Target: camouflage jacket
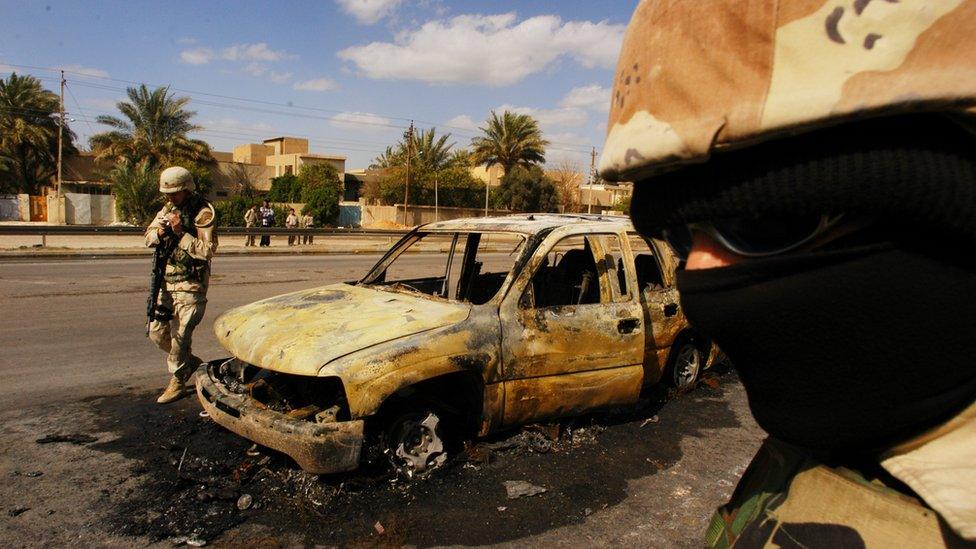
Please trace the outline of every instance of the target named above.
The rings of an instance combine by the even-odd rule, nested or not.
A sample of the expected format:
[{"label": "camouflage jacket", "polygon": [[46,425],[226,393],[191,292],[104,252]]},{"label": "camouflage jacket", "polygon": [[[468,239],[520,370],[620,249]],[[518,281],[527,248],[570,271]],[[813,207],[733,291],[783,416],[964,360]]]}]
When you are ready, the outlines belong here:
[{"label": "camouflage jacket", "polygon": [[157,229],[164,226],[163,222],[167,213],[179,213],[185,230],[167,264],[165,276],[167,291],[206,292],[209,286],[210,262],[216,250],[218,241],[215,229],[216,214],[212,205],[203,198],[192,195],[179,208],[171,203],[164,205],[148,228],[146,234],[146,243],[150,248],[160,243]]},{"label": "camouflage jacket", "polygon": [[710,547],[800,547],[805,546],[930,547],[961,546],[976,541],[976,407],[975,403],[948,422],[885,452],[872,464],[847,467],[826,465],[813,459],[801,449],[775,439],[767,439],[748,468],[729,502],[715,513],[706,534],[706,545]]}]

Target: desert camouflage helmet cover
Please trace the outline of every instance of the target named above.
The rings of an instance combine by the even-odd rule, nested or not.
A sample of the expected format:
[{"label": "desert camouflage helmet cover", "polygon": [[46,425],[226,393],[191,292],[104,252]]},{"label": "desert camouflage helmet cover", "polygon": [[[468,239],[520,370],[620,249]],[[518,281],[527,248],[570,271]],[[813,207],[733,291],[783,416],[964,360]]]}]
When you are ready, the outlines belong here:
[{"label": "desert camouflage helmet cover", "polygon": [[159,188],[160,192],[165,194],[174,193],[185,189],[191,191],[195,190],[195,184],[191,172],[185,168],[177,166],[173,166],[162,171],[159,178]]},{"label": "desert camouflage helmet cover", "polygon": [[976,0],[644,0],[635,11],[624,40],[614,82],[607,137],[600,165],[601,175],[610,180],[638,180],[674,165],[705,160],[712,150],[745,145],[784,132],[825,125],[852,117],[918,110],[963,110],[976,104]]}]

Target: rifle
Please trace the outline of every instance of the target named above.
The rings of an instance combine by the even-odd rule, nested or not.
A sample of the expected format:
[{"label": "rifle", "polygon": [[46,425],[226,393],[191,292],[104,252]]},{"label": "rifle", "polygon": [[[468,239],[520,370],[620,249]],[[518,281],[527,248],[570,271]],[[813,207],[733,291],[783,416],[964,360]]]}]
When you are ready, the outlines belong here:
[{"label": "rifle", "polygon": [[164,278],[167,261],[179,242],[169,224],[164,224],[164,234],[159,238],[159,242],[154,249],[149,291],[147,303],[147,314],[146,335],[149,336],[151,323],[155,320],[168,321],[173,318],[173,310],[158,303],[159,295],[162,287],[165,282]]}]

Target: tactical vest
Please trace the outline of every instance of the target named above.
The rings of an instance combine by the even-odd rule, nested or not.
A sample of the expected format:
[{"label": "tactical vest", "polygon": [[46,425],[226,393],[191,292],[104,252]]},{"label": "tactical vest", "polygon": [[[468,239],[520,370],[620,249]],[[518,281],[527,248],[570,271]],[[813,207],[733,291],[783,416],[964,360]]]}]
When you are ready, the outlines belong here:
[{"label": "tactical vest", "polygon": [[[209,261],[194,258],[180,247],[176,247],[167,262],[168,266],[165,279],[168,284],[175,284],[183,282],[192,282],[205,284],[209,277],[210,265]],[[180,215],[182,225],[186,233],[196,237],[197,231],[195,220],[200,211],[206,206],[206,201],[201,197],[191,194],[180,207],[171,204],[167,204],[171,211]]]},{"label": "tactical vest", "polygon": [[929,547],[962,546],[965,542],[941,522],[935,511],[928,507],[898,481],[880,469],[869,474],[864,470],[827,466],[813,459],[800,449],[770,437],[764,443],[742,478],[729,503],[719,509],[713,517],[705,536],[705,547],[724,549],[735,547]]}]

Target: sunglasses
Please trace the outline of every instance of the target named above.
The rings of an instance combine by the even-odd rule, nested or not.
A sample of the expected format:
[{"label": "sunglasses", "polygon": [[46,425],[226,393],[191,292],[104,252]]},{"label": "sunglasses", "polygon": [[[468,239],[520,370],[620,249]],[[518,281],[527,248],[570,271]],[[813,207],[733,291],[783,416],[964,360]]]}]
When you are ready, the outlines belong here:
[{"label": "sunglasses", "polygon": [[767,257],[792,251],[809,243],[830,229],[841,219],[842,215],[818,215],[808,216],[784,217],[744,218],[704,223],[693,223],[661,230],[657,237],[667,241],[679,258],[686,260],[692,248],[692,233],[697,230],[710,236],[717,242],[731,252],[746,257]]}]

